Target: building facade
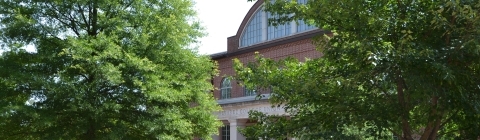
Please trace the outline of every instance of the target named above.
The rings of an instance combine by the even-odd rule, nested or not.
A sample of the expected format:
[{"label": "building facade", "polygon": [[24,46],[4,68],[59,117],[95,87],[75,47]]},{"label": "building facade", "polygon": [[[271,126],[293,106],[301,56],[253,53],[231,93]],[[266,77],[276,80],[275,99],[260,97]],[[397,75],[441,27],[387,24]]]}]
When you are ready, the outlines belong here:
[{"label": "building facade", "polygon": [[[254,60],[255,51],[266,57],[276,60],[282,59],[291,56],[303,61],[307,58],[312,58],[321,57],[322,54],[315,50],[315,46],[312,43],[312,37],[324,34],[324,31],[308,25],[303,20],[295,21],[281,25],[275,26],[269,26],[267,21],[274,16],[263,10],[263,0],[258,0],[251,8],[245,17],[237,31],[236,35],[227,38],[227,51],[211,55],[211,58],[218,63],[220,74],[213,78],[212,82],[216,88],[213,92],[218,104],[222,107],[223,111],[216,113],[218,119],[225,123],[223,127],[219,128],[219,135],[211,136],[216,140],[245,140],[246,138],[238,132],[238,128],[247,127],[255,123],[254,121],[248,119],[248,112],[251,110],[257,110],[269,114],[287,115],[283,108],[272,108],[268,101],[269,95],[269,91],[258,92],[253,90],[249,90],[241,86],[238,82],[228,78],[228,76],[234,76],[235,72],[232,66],[234,57],[238,59],[242,62],[246,63]],[[307,0],[298,0],[298,4],[305,4]],[[256,98],[257,95],[262,95],[261,99]]]}]

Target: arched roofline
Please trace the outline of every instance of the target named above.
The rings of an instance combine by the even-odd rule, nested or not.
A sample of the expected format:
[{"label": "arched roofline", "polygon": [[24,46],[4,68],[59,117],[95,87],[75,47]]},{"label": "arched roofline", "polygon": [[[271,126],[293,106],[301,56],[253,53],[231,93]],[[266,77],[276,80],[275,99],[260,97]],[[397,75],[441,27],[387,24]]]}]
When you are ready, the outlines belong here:
[{"label": "arched roofline", "polygon": [[240,26],[237,31],[236,36],[240,36],[250,20],[257,10],[259,8],[263,5],[264,1],[265,0],[257,0],[257,1],[250,9],[247,13],[242,22]]}]

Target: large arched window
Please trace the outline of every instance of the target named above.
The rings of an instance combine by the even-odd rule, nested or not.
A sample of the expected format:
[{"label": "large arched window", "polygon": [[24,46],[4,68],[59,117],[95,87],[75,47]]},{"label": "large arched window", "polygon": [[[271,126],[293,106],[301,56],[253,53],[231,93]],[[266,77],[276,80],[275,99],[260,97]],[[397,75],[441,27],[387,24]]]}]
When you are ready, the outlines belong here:
[{"label": "large arched window", "polygon": [[316,28],[316,27],[312,25],[308,25],[304,20],[300,20],[298,21],[297,32],[302,32],[311,30]]},{"label": "large arched window", "polygon": [[265,27],[263,24],[264,22],[263,20],[265,19],[264,14],[264,12],[261,7],[260,9],[256,11],[252,18],[248,23],[242,35],[241,46],[247,46],[261,42],[263,38],[263,33],[262,33]]},{"label": "large arched window", "polygon": [[[316,28],[315,26],[309,25],[303,20],[299,20],[295,22],[291,22],[276,26],[268,25],[268,19],[274,18],[278,18],[280,16],[268,13],[263,10],[263,7],[259,7],[257,10],[248,22],[243,31],[240,38],[240,48],[245,47],[251,46],[259,43],[284,37],[303,32],[311,30]],[[298,4],[306,4],[308,0],[298,0]]]},{"label": "large arched window", "polygon": [[[268,29],[267,38],[268,36],[268,40],[272,40],[278,38],[284,37],[290,35],[291,33],[291,24],[280,24],[282,25],[272,26],[274,25],[269,25],[267,31]],[[267,19],[273,19],[281,17],[278,15],[274,15],[268,12]]]},{"label": "large arched window", "polygon": [[[316,27],[312,25],[308,25],[304,20],[300,20],[298,21],[297,32],[301,32],[311,30],[316,28]],[[297,2],[300,4],[307,4],[307,0],[298,0]]]},{"label": "large arched window", "polygon": [[224,99],[232,98],[231,97],[231,91],[232,87],[231,84],[231,80],[229,78],[225,78],[222,80],[221,87],[221,97],[219,98]]}]

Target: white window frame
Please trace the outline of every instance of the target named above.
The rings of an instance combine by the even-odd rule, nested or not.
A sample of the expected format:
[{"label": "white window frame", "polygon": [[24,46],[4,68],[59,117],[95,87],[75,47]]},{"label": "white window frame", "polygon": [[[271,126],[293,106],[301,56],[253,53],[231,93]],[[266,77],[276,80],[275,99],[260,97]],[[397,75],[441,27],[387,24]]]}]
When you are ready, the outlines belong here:
[{"label": "white window frame", "polygon": [[225,125],[221,127],[221,139],[224,140],[230,140],[230,125]]},{"label": "white window frame", "polygon": [[247,87],[244,87],[244,96],[256,96],[257,95],[256,90],[252,89],[248,89]]},{"label": "white window frame", "polygon": [[227,99],[231,98],[232,88],[231,84],[231,80],[230,79],[226,77],[225,79],[224,77],[221,83],[221,93],[220,98],[223,99]]}]

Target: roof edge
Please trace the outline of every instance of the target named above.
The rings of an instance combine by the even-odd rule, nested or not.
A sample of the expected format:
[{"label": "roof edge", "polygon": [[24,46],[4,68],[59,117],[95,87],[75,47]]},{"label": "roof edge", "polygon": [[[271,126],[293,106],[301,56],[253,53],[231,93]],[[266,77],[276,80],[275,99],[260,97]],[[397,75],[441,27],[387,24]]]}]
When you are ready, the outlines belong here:
[{"label": "roof edge", "polygon": [[331,32],[320,29],[315,29],[313,30],[304,32],[289,36],[286,37],[273,40],[257,44],[243,48],[241,48],[235,52],[227,53],[227,51],[218,53],[212,54],[209,56],[214,60],[228,57],[242,54],[257,51],[259,50],[277,46],[279,45],[286,44],[288,43],[306,39],[310,39],[316,36],[320,35],[331,34]]},{"label": "roof edge", "polygon": [[221,52],[208,55],[213,59],[217,59],[225,57],[227,53],[227,51],[223,51],[225,52]]}]

